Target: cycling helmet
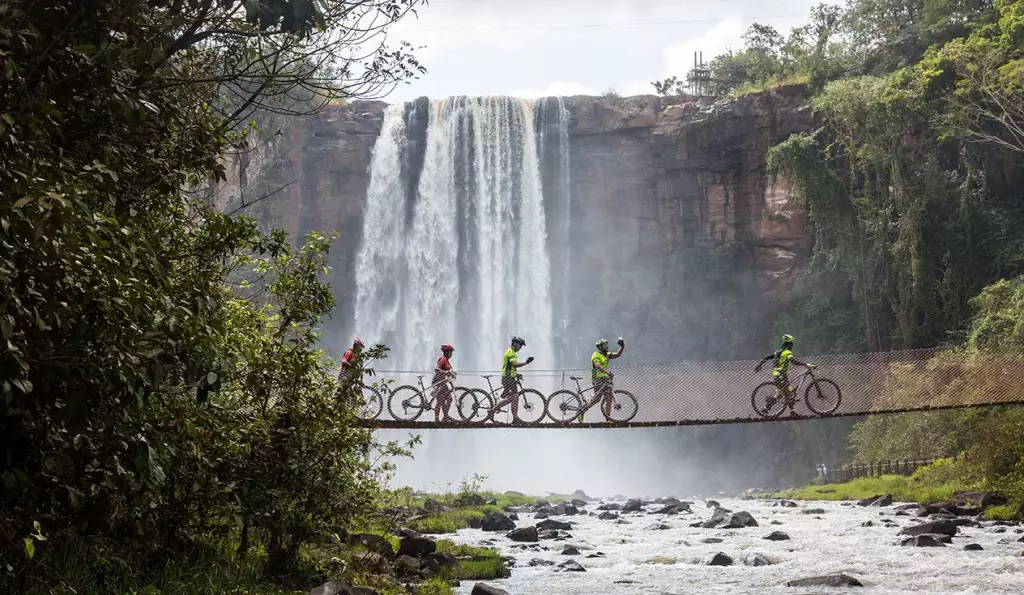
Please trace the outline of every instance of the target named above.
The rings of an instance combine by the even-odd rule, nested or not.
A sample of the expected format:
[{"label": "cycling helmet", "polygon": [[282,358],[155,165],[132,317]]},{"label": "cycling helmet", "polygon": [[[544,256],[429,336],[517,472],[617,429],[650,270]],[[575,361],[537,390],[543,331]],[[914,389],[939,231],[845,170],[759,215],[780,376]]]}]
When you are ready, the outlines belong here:
[{"label": "cycling helmet", "polygon": [[448,344],[442,344],[440,348],[442,352],[450,351],[454,351],[454,347],[452,345]]},{"label": "cycling helmet", "polygon": [[364,347],[364,342],[358,337],[354,339],[353,346],[357,348],[361,348]]},{"label": "cycling helmet", "polygon": [[785,343],[795,343],[794,338],[793,336],[788,334],[784,334],[782,337],[782,342]]},{"label": "cycling helmet", "polygon": [[513,336],[511,342],[514,343],[518,343],[522,346],[526,346],[526,344],[525,340],[517,336]]},{"label": "cycling helmet", "polygon": [[597,348],[601,348],[602,346],[606,347],[608,346],[608,342],[606,339],[602,338],[598,340],[597,340],[595,344]]}]

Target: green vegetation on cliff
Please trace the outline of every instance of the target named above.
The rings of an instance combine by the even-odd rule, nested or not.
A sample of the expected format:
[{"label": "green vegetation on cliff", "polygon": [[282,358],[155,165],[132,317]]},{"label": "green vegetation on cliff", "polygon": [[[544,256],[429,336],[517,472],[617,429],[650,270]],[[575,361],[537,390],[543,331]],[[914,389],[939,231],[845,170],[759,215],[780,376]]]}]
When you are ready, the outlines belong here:
[{"label": "green vegetation on cliff", "polygon": [[[808,23],[784,35],[762,23],[749,28],[743,48],[714,58],[710,64],[713,94],[730,95],[804,78],[818,129],[786,139],[767,154],[768,171],[788,182],[806,205],[807,255],[796,294],[775,327],[800,336],[804,352],[860,352],[967,344],[938,354],[922,368],[896,367],[893,383],[876,398],[930,403],[938,394],[965,403],[983,403],[988,396],[1019,391],[1024,312],[1024,207],[1019,198],[1024,184],[1024,0],[851,0],[843,7],[821,5],[812,10]],[[856,424],[849,438],[852,458],[859,461],[947,457],[967,452],[956,482],[998,490],[1012,498],[1010,510],[1024,502],[1024,450],[1019,439],[1024,407],[1002,407],[875,417]],[[672,94],[685,91],[676,78],[654,84],[659,93]]]}]

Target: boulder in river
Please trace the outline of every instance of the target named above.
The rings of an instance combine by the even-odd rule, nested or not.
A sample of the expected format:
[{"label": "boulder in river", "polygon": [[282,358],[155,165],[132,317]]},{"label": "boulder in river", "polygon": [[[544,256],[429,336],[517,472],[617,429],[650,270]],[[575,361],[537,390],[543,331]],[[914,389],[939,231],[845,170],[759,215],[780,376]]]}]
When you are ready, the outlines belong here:
[{"label": "boulder in river", "polygon": [[365,593],[377,593],[374,590],[363,587],[352,587],[347,582],[332,580],[324,583],[310,590],[308,595],[351,595],[355,593],[362,595]]},{"label": "boulder in river", "polygon": [[926,534],[905,538],[901,543],[901,546],[908,547],[946,547],[943,543],[938,540],[935,536]]},{"label": "boulder in river", "polygon": [[653,531],[654,530],[667,530],[671,528],[670,526],[664,523],[656,523],[645,527],[645,530]]},{"label": "boulder in river", "polygon": [[801,513],[808,515],[818,515],[827,513],[826,509],[820,508],[813,508],[809,509],[804,509]]},{"label": "boulder in river", "polygon": [[715,500],[708,500],[705,505],[709,508],[720,508],[721,506],[719,502]]},{"label": "boulder in river", "polygon": [[939,534],[953,536],[957,534],[958,530],[957,525],[947,520],[941,520],[923,523],[918,525],[905,527],[899,531],[899,535],[903,535],[914,536],[926,534]]},{"label": "boulder in river", "polygon": [[531,567],[544,566],[551,566],[556,563],[553,561],[535,558],[532,558],[527,565]]},{"label": "boulder in river", "polygon": [[785,586],[794,587],[862,587],[863,585],[859,580],[844,573],[843,574],[829,575],[792,580],[787,582]]},{"label": "boulder in river", "polygon": [[614,520],[620,518],[616,513],[608,511],[603,511],[596,517],[601,520]]},{"label": "boulder in river", "polygon": [[710,537],[708,538],[704,538],[699,541],[702,543],[709,544],[713,544],[722,543],[724,540],[721,538],[714,537]]},{"label": "boulder in river", "polygon": [[585,568],[580,564],[573,559],[569,559],[557,565],[557,569],[561,571],[576,572],[584,572]]},{"label": "boulder in river", "polygon": [[718,552],[705,559],[705,564],[711,566],[731,566],[734,562],[732,558],[724,553]]},{"label": "boulder in river", "polygon": [[546,519],[535,524],[538,530],[546,529],[565,530],[572,530],[572,524],[568,522],[564,522],[551,519]]},{"label": "boulder in river", "polygon": [[579,514],[579,511],[576,506],[571,503],[561,502],[556,504],[552,507],[554,510],[554,514],[561,516],[570,516]]},{"label": "boulder in river", "polygon": [[580,555],[579,549],[571,545],[567,545],[562,548],[561,555]]},{"label": "boulder in river", "polygon": [[505,536],[513,541],[520,542],[539,542],[538,530],[534,525],[529,527],[525,527],[514,529]]},{"label": "boulder in river", "polygon": [[712,528],[716,527],[727,520],[729,517],[729,511],[721,508],[716,508],[713,513],[711,518],[700,525],[704,528]]},{"label": "boulder in river", "polygon": [[621,510],[624,512],[640,512],[642,509],[642,502],[638,499],[629,499],[623,506]]},{"label": "boulder in river", "polygon": [[743,561],[744,565],[756,567],[772,565],[774,563],[769,558],[762,554],[758,553],[754,553],[746,556]]},{"label": "boulder in river", "polygon": [[510,595],[509,592],[489,584],[477,582],[474,586],[471,592],[471,595]]},{"label": "boulder in river", "polygon": [[618,511],[622,509],[622,505],[615,503],[605,503],[607,504],[602,504],[597,507],[597,510],[602,511]]},{"label": "boulder in river", "polygon": [[966,551],[982,551],[984,548],[980,544],[974,543],[966,544],[963,549]]},{"label": "boulder in river", "polygon": [[790,540],[790,536],[782,531],[774,531],[763,537],[763,539],[771,541],[781,541]]},{"label": "boulder in river", "polygon": [[420,557],[435,552],[437,548],[437,544],[434,540],[422,535],[409,535],[401,538],[398,555],[406,555],[414,557]]},{"label": "boulder in river", "polygon": [[421,569],[432,575],[436,576],[447,570],[454,570],[456,574],[460,569],[460,564],[453,554],[446,552],[433,552],[423,557],[420,565]]},{"label": "boulder in river", "polygon": [[490,511],[484,517],[480,528],[484,531],[510,531],[516,528],[516,524],[510,518],[503,514],[498,512]]},{"label": "boulder in river", "polygon": [[961,492],[953,495],[952,501],[959,506],[968,507],[978,507],[982,509],[986,509],[994,506],[1006,504],[1007,500],[1004,498],[988,492]]},{"label": "boulder in river", "polygon": [[892,494],[886,494],[884,495],[877,495],[860,500],[856,503],[860,506],[888,506],[892,504]]},{"label": "boulder in river", "polygon": [[595,499],[589,496],[581,489],[577,489],[572,492],[571,498],[575,500],[580,500],[586,502],[591,502],[595,500]]},{"label": "boulder in river", "polygon": [[691,511],[689,505],[681,503],[679,504],[668,504],[651,514],[658,514],[673,515],[683,513],[687,513]]}]

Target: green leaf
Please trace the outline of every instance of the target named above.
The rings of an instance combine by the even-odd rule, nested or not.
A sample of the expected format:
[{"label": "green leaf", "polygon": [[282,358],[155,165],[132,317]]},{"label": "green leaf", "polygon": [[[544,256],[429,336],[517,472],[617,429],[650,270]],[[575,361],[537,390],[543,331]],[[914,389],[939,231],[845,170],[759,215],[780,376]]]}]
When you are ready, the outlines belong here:
[{"label": "green leaf", "polygon": [[214,372],[209,372],[206,378],[207,382],[208,385],[212,385],[216,383],[218,377],[216,373]]},{"label": "green leaf", "polygon": [[28,204],[35,198],[31,196],[26,196],[16,201],[13,205],[13,208],[16,209],[20,208]]},{"label": "green leaf", "polygon": [[23,539],[25,551],[28,559],[30,560],[33,559],[35,551],[35,547],[34,543],[32,539],[28,537]]}]

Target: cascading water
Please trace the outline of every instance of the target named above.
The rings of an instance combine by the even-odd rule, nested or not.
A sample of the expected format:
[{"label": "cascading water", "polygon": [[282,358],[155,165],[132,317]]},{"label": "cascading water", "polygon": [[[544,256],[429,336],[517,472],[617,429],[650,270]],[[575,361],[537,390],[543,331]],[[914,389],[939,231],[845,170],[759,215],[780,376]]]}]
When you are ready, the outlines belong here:
[{"label": "cascading water", "polygon": [[[526,354],[536,356],[535,368],[556,368],[552,323],[551,271],[544,197],[532,102],[505,97],[473,98],[461,97],[430,103],[423,147],[409,138],[423,112],[414,104],[388,106],[381,134],[374,147],[362,244],[357,263],[356,331],[369,342],[383,342],[391,348],[390,363],[380,367],[402,370],[431,370],[441,343],[456,343],[458,366],[463,369],[496,370],[512,334],[527,338]],[[413,170],[418,161],[423,162],[418,172]],[[416,178],[414,192],[409,181]]]}]

